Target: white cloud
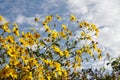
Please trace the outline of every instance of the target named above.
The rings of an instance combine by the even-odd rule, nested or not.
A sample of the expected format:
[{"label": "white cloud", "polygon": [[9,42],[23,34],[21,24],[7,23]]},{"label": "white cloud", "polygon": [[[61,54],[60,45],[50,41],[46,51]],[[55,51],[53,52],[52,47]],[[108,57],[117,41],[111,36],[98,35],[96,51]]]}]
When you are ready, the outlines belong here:
[{"label": "white cloud", "polygon": [[16,23],[21,24],[25,24],[29,25],[29,28],[24,25],[24,29],[21,30],[29,30],[31,26],[32,27],[34,28],[38,31],[44,31],[44,28],[40,26],[40,24],[35,22],[34,20],[36,16],[38,18],[40,18],[40,22],[44,20],[45,19],[40,16],[42,15],[36,14],[35,17],[31,17],[27,17],[23,15],[18,15],[15,20]]},{"label": "white cloud", "polygon": [[88,12],[88,8],[86,2],[88,1],[84,0],[68,0],[68,6],[70,7],[68,7],[72,13],[79,14],[84,14]]},{"label": "white cloud", "polygon": [[16,19],[16,22],[20,24],[24,23],[24,19],[25,17],[21,15],[18,15]]},{"label": "white cloud", "polygon": [[100,29],[100,35],[98,40],[102,46],[109,48],[107,49],[112,49],[114,53],[110,53],[112,54],[110,55],[115,54],[115,57],[119,55],[120,55],[120,50],[119,52],[120,47],[119,42],[120,44],[120,31],[119,27],[120,29],[120,23],[119,25],[120,19],[120,1],[118,0],[103,0],[105,1],[101,0],[68,0],[68,3],[67,3],[69,7],[68,8],[70,12],[76,14],[77,16],[81,15],[81,20],[83,19],[94,22],[96,24],[100,27],[101,26],[105,26],[104,28]]},{"label": "white cloud", "polygon": [[36,17],[27,17],[22,15],[18,15],[16,19],[16,22],[20,24],[26,23],[30,25],[35,25],[35,23],[34,18]]}]

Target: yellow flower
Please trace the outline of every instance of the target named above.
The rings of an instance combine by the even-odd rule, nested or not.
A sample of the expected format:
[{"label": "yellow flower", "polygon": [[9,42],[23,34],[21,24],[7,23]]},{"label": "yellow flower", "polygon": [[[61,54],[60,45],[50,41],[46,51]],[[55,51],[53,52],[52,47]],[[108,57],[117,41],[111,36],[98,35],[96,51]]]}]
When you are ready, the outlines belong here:
[{"label": "yellow flower", "polygon": [[4,24],[3,26],[3,30],[6,32],[10,33],[12,31],[8,28],[8,24]]},{"label": "yellow flower", "polygon": [[18,60],[14,58],[10,58],[10,63],[9,61],[10,65],[15,66],[19,64],[19,61]]},{"label": "yellow flower", "polygon": [[35,20],[37,23],[40,19],[39,18],[35,18]]},{"label": "yellow flower", "polygon": [[102,50],[98,48],[97,51],[100,55],[102,52]]},{"label": "yellow flower", "polygon": [[62,24],[62,27],[65,31],[67,28],[68,27],[64,24]]},{"label": "yellow flower", "polygon": [[0,43],[4,43],[5,42],[4,38],[0,36]]},{"label": "yellow flower", "polygon": [[31,27],[30,29],[31,31],[35,31],[35,28]]},{"label": "yellow flower", "polygon": [[76,53],[80,55],[82,54],[82,51],[80,50],[76,50]]},{"label": "yellow flower", "polygon": [[28,64],[27,66],[23,66],[22,69],[24,72],[29,72],[30,70],[30,66]]},{"label": "yellow flower", "polygon": [[70,15],[70,21],[76,21],[76,19],[75,15]]},{"label": "yellow flower", "polygon": [[9,74],[10,72],[10,76],[14,79],[17,79],[17,75],[18,76],[16,71],[14,70],[16,69],[10,69]]},{"label": "yellow flower", "polygon": [[76,60],[78,64],[77,67],[81,67],[81,59],[78,55],[75,57],[75,61]]},{"label": "yellow flower", "polygon": [[0,71],[0,79],[9,77],[10,76],[9,71],[9,66],[7,66],[9,65],[5,66],[5,68],[1,70]]},{"label": "yellow flower", "polygon": [[68,50],[64,50],[63,53],[66,57],[69,57],[69,53]]},{"label": "yellow flower", "polygon": [[46,45],[41,41],[40,40],[40,44],[42,47]]},{"label": "yellow flower", "polygon": [[61,31],[60,34],[62,38],[66,39],[67,35],[65,33]]},{"label": "yellow flower", "polygon": [[12,57],[16,58],[18,55],[18,53],[14,47],[10,47],[12,48],[8,48],[7,54],[11,57]]},{"label": "yellow flower", "polygon": [[53,74],[55,78],[57,78],[57,74],[54,70]]},{"label": "yellow flower", "polygon": [[84,23],[82,22],[81,23],[80,21],[79,26],[81,29],[84,25]]},{"label": "yellow flower", "polygon": [[64,56],[63,52],[61,51],[58,52],[60,56]]},{"label": "yellow flower", "polygon": [[85,32],[81,32],[81,36],[85,36]]},{"label": "yellow flower", "polygon": [[61,56],[64,56],[63,52],[60,50],[61,49],[53,45],[52,47],[53,51],[57,53]]},{"label": "yellow flower", "polygon": [[97,50],[97,45],[94,43],[92,46],[94,50]]},{"label": "yellow flower", "polygon": [[66,61],[65,66],[66,64],[69,68],[70,66],[70,62],[68,61]]},{"label": "yellow flower", "polygon": [[95,30],[97,34],[99,31],[99,29],[97,28]]},{"label": "yellow flower", "polygon": [[14,27],[18,27],[17,23],[14,23],[13,25]]},{"label": "yellow flower", "polygon": [[25,65],[27,65],[29,60],[29,58],[26,54],[26,56],[21,56],[21,58],[23,61]]},{"label": "yellow flower", "polygon": [[6,21],[4,17],[0,15],[0,22],[6,22]]},{"label": "yellow flower", "polygon": [[51,32],[51,31],[48,25],[45,25],[44,27],[46,32]]},{"label": "yellow flower", "polygon": [[10,36],[7,36],[5,40],[10,43],[15,43],[14,38],[15,37],[8,35]]},{"label": "yellow flower", "polygon": [[36,39],[40,37],[40,34],[38,33],[34,33],[34,38],[36,38]]},{"label": "yellow flower", "polygon": [[1,70],[0,71],[0,79],[5,78],[7,78],[11,76],[13,79],[17,79],[17,74],[15,70],[9,67],[11,66],[7,65]]},{"label": "yellow flower", "polygon": [[47,80],[51,80],[52,77],[49,75],[47,76]]},{"label": "yellow flower", "polygon": [[25,49],[21,46],[19,46],[18,48],[17,46],[17,51],[21,52],[19,53],[21,54],[25,53]]},{"label": "yellow flower", "polygon": [[93,54],[91,50],[89,49],[87,49],[87,53],[88,53],[91,55],[89,56],[93,56]]},{"label": "yellow flower", "polygon": [[87,39],[90,40],[92,40],[92,37],[89,35],[87,35]]},{"label": "yellow flower", "polygon": [[91,26],[94,31],[97,27],[96,26],[96,25],[92,23]]},{"label": "yellow flower", "polygon": [[32,34],[33,33],[28,32],[25,34],[26,38],[33,39],[34,38]]},{"label": "yellow flower", "polygon": [[15,27],[14,26],[12,30],[13,32],[16,36],[19,36],[19,32],[18,27],[16,24]]},{"label": "yellow flower", "polygon": [[83,52],[85,51],[85,48],[82,48],[80,49],[82,53]]},{"label": "yellow flower", "polygon": [[78,61],[79,60],[79,56],[77,55],[76,54],[75,60]]},{"label": "yellow flower", "polygon": [[90,26],[90,24],[88,22],[84,21],[83,21],[79,23],[80,28],[82,28],[84,26],[89,28]]},{"label": "yellow flower", "polygon": [[72,37],[72,31],[68,30],[69,35]]},{"label": "yellow flower", "polygon": [[53,30],[51,33],[51,37],[54,39],[56,39],[58,36],[59,35],[57,31]]},{"label": "yellow flower", "polygon": [[29,46],[33,46],[35,42],[33,39],[30,39],[26,40]]},{"label": "yellow flower", "polygon": [[36,65],[38,65],[37,60],[33,57],[29,59],[29,63],[31,66],[32,67]]},{"label": "yellow flower", "polygon": [[52,22],[52,15],[48,15],[47,17],[46,15],[46,21],[50,22],[51,20]]},{"label": "yellow flower", "polygon": [[62,74],[64,78],[64,80],[68,80],[68,75],[67,70],[62,69]]},{"label": "yellow flower", "polygon": [[60,71],[61,69],[61,64],[57,62],[55,62],[53,63],[57,71]]},{"label": "yellow flower", "polygon": [[29,72],[29,74],[28,74],[24,76],[23,76],[22,80],[33,80],[32,73],[33,72]]},{"label": "yellow flower", "polygon": [[26,38],[26,36],[24,32],[22,32],[22,37],[25,38]]},{"label": "yellow flower", "polygon": [[62,72],[60,71],[58,71],[59,76],[62,76]]},{"label": "yellow flower", "polygon": [[98,33],[95,33],[95,36],[98,37]]},{"label": "yellow flower", "polygon": [[73,63],[74,72],[77,68],[77,63]]},{"label": "yellow flower", "polygon": [[43,73],[44,69],[43,66],[39,65],[35,70],[33,76],[34,74],[34,78],[32,79],[37,80],[46,80],[44,78],[44,74]]},{"label": "yellow flower", "polygon": [[62,19],[57,13],[56,16],[58,20],[62,20]]},{"label": "yellow flower", "polygon": [[102,60],[102,55],[100,53],[98,56],[99,61],[101,58]]},{"label": "yellow flower", "polygon": [[25,47],[29,45],[28,44],[24,38],[19,38],[19,40],[22,46],[23,44]]},{"label": "yellow flower", "polygon": [[48,21],[44,21],[42,22],[43,26],[46,26],[48,23]]},{"label": "yellow flower", "polygon": [[84,21],[83,22],[83,23],[85,27],[89,27],[90,26],[88,22]]}]

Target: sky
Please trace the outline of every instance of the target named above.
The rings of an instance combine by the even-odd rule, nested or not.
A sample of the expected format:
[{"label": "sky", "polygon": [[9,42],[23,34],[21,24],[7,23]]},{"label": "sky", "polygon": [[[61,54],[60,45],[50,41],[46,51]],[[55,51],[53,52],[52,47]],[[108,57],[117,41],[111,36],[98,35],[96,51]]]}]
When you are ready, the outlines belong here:
[{"label": "sky", "polygon": [[[116,57],[120,56],[120,18],[120,0],[0,0],[0,15],[4,16],[8,21],[13,22],[17,22],[21,27],[21,29],[25,30],[29,28],[27,26],[32,26],[35,24],[33,22],[35,17],[39,17],[42,18],[50,14],[60,14],[62,17],[67,18],[68,15],[71,14],[75,14],[80,21],[84,20],[95,23],[99,28],[100,29],[100,33],[98,39],[99,45],[102,49],[104,54],[107,53],[111,54],[111,57]],[[95,65],[100,65],[104,63],[98,60],[98,64],[92,64]],[[25,28],[23,25],[27,25],[26,26]]]}]

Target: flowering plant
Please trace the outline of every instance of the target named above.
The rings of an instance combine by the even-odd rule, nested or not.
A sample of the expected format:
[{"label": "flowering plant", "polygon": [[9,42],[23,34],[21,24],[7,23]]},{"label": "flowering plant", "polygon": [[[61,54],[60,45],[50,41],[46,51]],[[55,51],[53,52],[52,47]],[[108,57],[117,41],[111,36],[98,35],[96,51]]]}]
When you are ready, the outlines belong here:
[{"label": "flowering plant", "polygon": [[[95,58],[94,52],[98,52],[98,59],[102,59],[102,53],[101,49],[97,47],[98,42],[94,41],[94,37],[98,37],[99,30],[95,24],[84,21],[78,21],[78,20],[74,15],[70,15],[69,19],[70,23],[66,24],[63,22],[63,18],[58,15],[58,14],[54,16],[52,15],[45,16],[47,17],[42,21],[38,18],[34,18],[36,23],[42,25],[40,26],[38,31],[33,28],[29,29],[31,30],[27,32],[21,32],[17,23],[15,23],[14,22],[12,30],[10,27],[10,23],[5,20],[1,15],[0,18],[0,31],[1,29],[0,38],[0,66],[1,64],[0,71],[0,79],[11,80],[39,80],[55,80],[65,80],[70,79],[74,76],[75,77],[79,77],[80,79],[80,76],[78,75],[83,63],[82,62],[84,59],[83,54],[89,55],[93,58]],[[74,27],[72,27],[71,31],[69,28],[70,24],[74,24],[75,28],[79,29],[79,34],[77,34],[73,31]],[[43,29],[43,31],[40,30]]]}]

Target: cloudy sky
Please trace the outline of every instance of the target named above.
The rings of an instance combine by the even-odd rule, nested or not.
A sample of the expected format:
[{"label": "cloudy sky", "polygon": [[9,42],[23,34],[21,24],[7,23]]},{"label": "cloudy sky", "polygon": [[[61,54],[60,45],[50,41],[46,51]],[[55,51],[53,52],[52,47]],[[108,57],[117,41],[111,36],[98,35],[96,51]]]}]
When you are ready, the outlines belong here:
[{"label": "cloudy sky", "polygon": [[79,19],[80,20],[87,20],[87,21],[95,23],[99,28],[100,30],[100,34],[98,40],[99,44],[103,49],[104,53],[110,53],[112,57],[116,57],[120,55],[120,4],[120,0],[0,0],[0,15],[4,16],[8,21],[15,22],[22,26],[21,29],[26,29],[29,27],[24,27],[21,25],[27,24],[31,26],[35,24],[33,23],[34,17],[39,17],[41,18],[46,16],[46,15],[59,13],[62,17],[65,17],[69,15],[70,14],[75,14]]}]

